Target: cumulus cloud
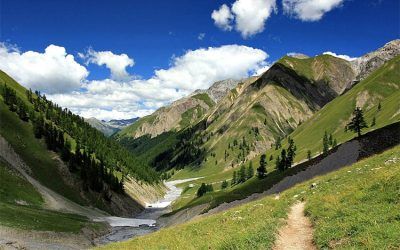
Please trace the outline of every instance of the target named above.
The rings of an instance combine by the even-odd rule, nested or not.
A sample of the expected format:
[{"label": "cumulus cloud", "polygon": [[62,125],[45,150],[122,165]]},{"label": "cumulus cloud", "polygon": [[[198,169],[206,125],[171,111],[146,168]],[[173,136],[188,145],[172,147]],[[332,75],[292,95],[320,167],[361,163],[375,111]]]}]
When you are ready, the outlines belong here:
[{"label": "cumulus cloud", "polygon": [[[208,88],[213,82],[229,78],[238,79],[252,75],[264,69],[267,65],[268,54],[260,49],[237,45],[227,45],[219,47],[212,47],[186,51],[183,55],[171,57],[171,67],[154,71],[153,76],[148,79],[137,79],[131,78],[127,79],[115,78],[113,72],[111,79],[95,80],[87,79],[89,73],[87,69],[75,61],[73,56],[66,53],[63,47],[51,45],[42,53],[31,51],[23,53],[14,48],[3,46],[0,50],[0,68],[27,87],[44,92],[48,98],[78,114],[84,117],[93,117],[106,120],[128,118],[147,115],[158,108],[187,95],[199,88]],[[115,67],[100,59],[99,52],[92,51],[88,54],[94,57],[90,60],[96,60],[96,65],[105,65],[111,68]],[[125,65],[129,65],[129,60],[126,60]],[[106,55],[115,55],[111,52]],[[84,59],[89,60],[85,54]],[[120,69],[125,69],[123,65]]]},{"label": "cumulus cloud", "polygon": [[189,91],[200,89],[208,88],[213,82],[229,78],[234,78],[238,79],[247,76],[264,65],[265,61],[268,57],[267,53],[261,50],[245,46],[233,45],[224,45],[226,46],[204,48],[188,51],[181,57],[174,58],[172,66],[168,69],[164,69],[155,71],[155,80],[159,80],[163,86],[171,87]]},{"label": "cumulus cloud", "polygon": [[223,4],[218,10],[214,10],[211,15],[211,17],[214,21],[215,25],[224,30],[230,31],[231,29],[232,31],[232,27],[231,23],[234,17],[229,7],[225,4]]},{"label": "cumulus cloud", "polygon": [[126,54],[122,54],[118,55],[113,53],[110,51],[96,51],[91,48],[85,54],[79,53],[80,57],[86,60],[86,64],[91,63],[101,66],[105,65],[111,72],[111,78],[117,80],[126,80],[131,77],[126,70],[127,67],[132,67],[135,61]]},{"label": "cumulus cloud", "polygon": [[343,59],[348,61],[352,61],[358,58],[356,57],[351,57],[347,55],[343,55],[337,54],[333,52],[328,51],[323,53],[325,55],[329,55]]},{"label": "cumulus cloud", "polygon": [[271,14],[276,8],[276,0],[237,0],[232,6],[232,12],[235,17],[235,29],[241,33],[242,37],[246,38],[250,36],[254,35],[263,31],[267,20],[271,15]]},{"label": "cumulus cloud", "polygon": [[305,21],[318,21],[323,17],[325,13],[330,11],[335,8],[340,7],[345,0],[283,0],[282,3],[284,12],[289,15],[291,15],[298,19]]},{"label": "cumulus cloud", "polygon": [[235,30],[239,32],[243,36],[241,37],[247,38],[258,33],[262,32],[264,30],[267,19],[271,16],[272,12],[277,10],[276,4],[276,0],[236,0],[232,5],[231,9],[225,4],[221,6],[219,10],[214,10],[212,13],[212,18],[217,26],[224,30],[232,31],[232,22],[234,22]]},{"label": "cumulus cloud", "polygon": [[53,45],[48,46],[43,53],[32,51],[20,52],[15,46],[11,46],[4,43],[0,43],[0,69],[11,75],[16,80],[28,88],[37,89],[50,93],[61,92],[67,92],[79,88],[82,82],[89,74],[88,70],[83,66],[76,62],[74,56],[67,53],[64,47]]},{"label": "cumulus cloud", "polygon": [[152,78],[146,79],[139,79],[127,81],[118,81],[110,79],[106,79],[101,81],[90,81],[83,86],[86,91],[59,95],[53,95],[48,97],[63,105],[68,105],[74,112],[86,117],[95,116],[96,118],[106,120],[118,118],[127,118],[149,114],[158,108],[187,95],[199,88],[208,88],[213,82],[224,79],[231,78],[242,78],[253,74],[262,68],[266,66],[267,53],[261,50],[249,47],[236,45],[225,45],[227,46],[204,48],[186,51],[182,56],[172,58],[171,67],[167,69],[156,70]]}]

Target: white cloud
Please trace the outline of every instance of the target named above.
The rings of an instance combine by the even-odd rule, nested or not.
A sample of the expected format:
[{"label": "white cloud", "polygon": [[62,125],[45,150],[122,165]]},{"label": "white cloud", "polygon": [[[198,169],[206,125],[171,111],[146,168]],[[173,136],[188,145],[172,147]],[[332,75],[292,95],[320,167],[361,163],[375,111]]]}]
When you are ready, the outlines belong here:
[{"label": "white cloud", "polygon": [[235,30],[239,32],[243,36],[241,37],[247,38],[263,31],[267,20],[271,15],[273,11],[277,11],[276,0],[236,0],[232,5],[231,9],[225,4],[222,5],[219,10],[214,10],[211,16],[217,26],[224,30],[232,31],[232,22],[236,23],[235,24]]},{"label": "white cloud", "polygon": [[0,69],[11,75],[14,79],[21,83],[28,88],[37,89],[50,93],[71,91],[80,87],[82,81],[87,77],[89,73],[85,67],[76,62],[74,56],[67,53],[64,47],[53,45],[49,45],[43,53],[32,51],[20,52],[16,47],[0,43]]},{"label": "white cloud", "polygon": [[108,79],[100,81],[91,81],[82,86],[86,92],[76,92],[68,94],[48,96],[63,106],[68,106],[75,112],[83,116],[88,117],[94,116],[99,119],[129,118],[150,113],[156,109],[189,94],[195,90],[201,88],[208,88],[213,82],[224,79],[231,78],[239,79],[253,74],[268,64],[265,61],[268,56],[264,51],[245,46],[233,45],[225,45],[227,46],[205,48],[194,50],[190,50],[181,56],[172,58],[171,67],[167,69],[156,70],[153,77],[149,79],[141,79],[126,81],[122,82]]},{"label": "white cloud", "polygon": [[225,4],[224,4],[218,9],[220,10],[213,10],[211,17],[214,21],[215,25],[224,30],[230,31],[231,29],[232,31],[232,27],[231,23],[234,17],[229,7]]},{"label": "white cloud", "polygon": [[155,71],[155,79],[159,80],[163,86],[190,91],[207,88],[215,81],[231,78],[239,79],[247,76],[252,72],[264,66],[265,61],[268,56],[264,51],[246,46],[232,45],[225,45],[227,46],[203,48],[195,50],[190,50],[180,57],[174,58],[172,67],[166,70],[163,69]]},{"label": "white cloud", "polygon": [[[229,78],[238,79],[252,75],[267,65],[267,53],[259,49],[237,45],[229,45],[218,47],[212,47],[186,51],[182,56],[172,57],[171,66],[166,69],[156,70],[150,79],[132,79],[118,80],[114,79],[92,80],[87,80],[88,72],[85,67],[75,62],[72,55],[67,55],[64,48],[50,45],[43,54],[31,51],[23,53],[13,50],[3,48],[0,52],[0,68],[11,75],[25,86],[45,92],[48,98],[78,114],[85,117],[95,117],[103,120],[129,118],[146,115],[158,108],[189,94],[199,88],[208,88],[213,82]],[[66,85],[55,89],[56,84],[72,81],[74,80],[71,88]],[[27,80],[38,79],[39,86],[32,84]],[[35,70],[30,69],[31,64],[36,66]],[[48,72],[46,67],[50,67],[54,71]],[[33,54],[32,59],[24,54]],[[26,65],[20,61],[29,61]],[[46,70],[42,71],[40,67],[45,67]],[[42,72],[49,74],[44,77]]]},{"label": "white cloud", "polygon": [[253,73],[253,76],[259,76],[265,73],[271,66],[271,64],[267,63],[269,64],[266,64],[258,69]]},{"label": "white cloud", "polygon": [[100,66],[105,65],[111,72],[111,78],[117,80],[126,80],[130,78],[130,76],[126,70],[127,67],[132,67],[134,64],[134,60],[127,55],[128,54],[123,54],[117,55],[109,51],[96,51],[90,48],[86,54],[79,53],[79,56],[84,59],[86,59],[86,62],[96,64]]},{"label": "white cloud", "polygon": [[250,36],[254,35],[263,31],[267,20],[271,15],[274,10],[276,10],[276,0],[237,0],[232,6],[232,12],[235,17],[235,29],[241,33],[242,37],[246,38]]},{"label": "white cloud", "polygon": [[337,54],[333,52],[328,51],[323,53],[325,55],[329,55],[343,59],[348,61],[352,61],[358,58],[356,57],[351,57],[347,55],[343,55]]},{"label": "white cloud", "polygon": [[198,40],[203,40],[205,38],[206,34],[204,33],[199,33],[198,38]]},{"label": "white cloud", "polygon": [[335,8],[340,7],[345,0],[283,0],[282,3],[285,14],[291,15],[303,21],[317,21],[321,19],[325,13],[330,11]]}]

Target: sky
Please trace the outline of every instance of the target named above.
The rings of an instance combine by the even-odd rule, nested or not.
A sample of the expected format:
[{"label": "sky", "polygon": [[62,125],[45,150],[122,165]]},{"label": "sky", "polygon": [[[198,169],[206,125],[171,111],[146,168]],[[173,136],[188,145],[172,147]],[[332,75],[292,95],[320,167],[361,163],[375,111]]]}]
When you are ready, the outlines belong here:
[{"label": "sky", "polygon": [[67,0],[0,0],[0,68],[26,87],[41,91],[50,99],[84,117],[94,117],[105,120],[130,118],[149,114],[158,108],[189,94],[195,90],[208,88],[213,82],[229,78],[239,79],[264,72],[275,61],[288,53],[301,53],[311,56],[327,53],[350,60],[383,46],[387,42],[400,38],[400,1],[396,0],[206,0],[197,1],[177,0],[162,1],[96,0]]}]

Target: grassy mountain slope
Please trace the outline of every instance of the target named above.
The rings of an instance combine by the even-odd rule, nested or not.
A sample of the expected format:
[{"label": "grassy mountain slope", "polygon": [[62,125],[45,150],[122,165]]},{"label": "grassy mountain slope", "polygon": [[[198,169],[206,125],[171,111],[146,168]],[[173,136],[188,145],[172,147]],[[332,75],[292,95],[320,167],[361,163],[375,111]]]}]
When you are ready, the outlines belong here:
[{"label": "grassy mountain slope", "polygon": [[161,108],[152,114],[142,118],[137,121],[132,125],[124,129],[117,134],[115,138],[128,137],[136,138],[147,135],[154,137],[168,131],[181,130],[185,128],[189,125],[198,122],[209,109],[215,105],[214,101],[205,93],[199,93],[179,100],[166,107]]},{"label": "grassy mountain slope", "polygon": [[[209,125],[203,136],[208,138],[204,146],[209,155],[201,166],[200,170],[187,168],[187,171],[197,171],[196,175],[207,175],[229,171],[272,147],[278,138],[282,138],[289,134],[300,124],[311,117],[315,111],[344,91],[346,84],[350,83],[353,76],[351,66],[347,61],[330,56],[326,55],[313,58],[301,59],[289,57],[284,57],[259,78],[251,78],[246,82],[240,84],[220,102],[208,117]],[[343,71],[341,81],[337,81],[337,71]],[[176,175],[176,178],[192,174],[183,172]]]},{"label": "grassy mountain slope", "polygon": [[[88,205],[97,207],[112,214],[129,214],[139,212],[142,208],[136,201],[124,193],[118,193],[110,188],[109,184],[104,182],[101,190],[96,190],[88,185],[82,178],[82,167],[71,171],[70,163],[62,161],[60,155],[63,151],[57,147],[56,152],[49,150],[45,142],[47,138],[39,139],[34,137],[32,119],[29,121],[22,121],[15,112],[11,112],[9,108],[3,101],[3,96],[0,96],[0,135],[10,144],[13,149],[29,167],[31,176],[45,186],[66,198],[81,205]],[[141,162],[136,161],[132,163],[132,156],[123,159],[124,155],[130,155],[126,150],[116,143],[106,138],[87,124],[82,127],[73,121],[73,125],[58,124],[57,127],[64,126],[63,137],[65,141],[69,141],[72,145],[70,154],[75,153],[77,141],[83,142],[88,142],[93,134],[97,135],[101,140],[96,139],[97,151],[104,159],[108,158],[109,162],[108,168],[106,171],[108,175],[114,175],[117,180],[121,180],[122,174],[130,173],[132,169],[126,168],[126,164],[132,166]],[[6,82],[7,87],[16,91],[17,98],[26,104],[27,108],[32,112],[33,106],[28,100],[25,89],[6,74],[0,71],[0,82],[2,90]],[[131,175],[130,181],[143,181],[143,177],[156,177],[154,180],[158,178],[156,173],[151,169],[147,171],[146,165],[142,165],[136,174]],[[64,131],[69,130],[77,133],[86,129],[91,131],[85,134],[85,138],[74,138],[68,133]],[[121,150],[114,155],[114,159],[110,158],[107,152],[111,146],[116,151]],[[92,170],[93,162],[97,161],[97,156],[93,153],[91,156],[94,160],[90,163],[84,166]],[[81,153],[90,146],[83,144],[84,148],[79,151]],[[89,175],[93,176],[93,170]],[[153,185],[149,181],[148,185]],[[107,176],[104,172],[103,177]],[[47,119],[47,123],[51,122]]]},{"label": "grassy mountain slope", "polygon": [[[365,132],[377,129],[400,120],[400,105],[398,101],[400,97],[400,55],[385,64],[347,92],[334,100],[328,104],[311,118],[299,126],[290,136],[295,142],[298,148],[296,160],[300,161],[306,158],[307,152],[309,149],[314,156],[322,151],[322,139],[324,132],[331,133],[333,137],[337,139],[338,143],[346,141],[356,136],[351,132],[345,132],[345,126],[350,121],[354,107],[359,107],[363,109],[365,119],[369,126]],[[278,155],[278,151],[271,150],[266,152],[269,154]],[[374,126],[371,126],[374,116],[376,121]],[[381,109],[377,110],[380,103]],[[282,144],[285,148],[286,143]]]},{"label": "grassy mountain slope", "polygon": [[100,226],[99,224],[90,222],[85,218],[81,216],[71,214],[67,214],[48,210],[42,208],[43,200],[41,196],[31,184],[1,158],[0,159],[0,225],[4,226],[29,230],[53,231],[62,232],[78,232],[84,227],[91,227],[96,228]]},{"label": "grassy mountain slope", "polygon": [[[400,247],[400,233],[399,210],[400,198],[398,194],[400,164],[398,158],[400,147],[398,146],[392,149],[325,176],[319,177],[283,192],[278,199],[270,196],[208,217],[196,219],[190,222],[169,228],[125,242],[108,245],[103,249],[141,249],[144,245],[148,249],[170,249],[174,248],[195,249],[224,249],[228,248],[243,249],[267,249],[273,246],[277,232],[287,214],[289,206],[299,200],[304,200],[306,204],[306,215],[310,217],[315,230],[314,235],[314,242],[318,248],[327,248],[350,249],[354,248],[375,249],[395,249]],[[311,183],[317,183],[316,188],[310,189]]]},{"label": "grassy mountain slope", "polygon": [[[400,56],[397,57],[388,62],[368,77],[340,96],[335,99],[313,115],[310,119],[305,121],[296,129],[289,136],[294,139],[297,146],[297,154],[295,158],[295,162],[301,162],[307,158],[307,152],[309,149],[314,157],[322,151],[322,138],[325,131],[332,134],[339,144],[349,140],[356,135],[351,132],[345,132],[344,127],[350,119],[353,111],[356,106],[362,107],[365,112],[365,119],[370,126],[374,116],[377,123],[373,126],[368,128],[363,132],[371,131],[385,126],[392,123],[400,121],[400,107],[398,101],[400,94]],[[275,170],[275,159],[280,153],[281,149],[276,150],[273,148],[266,150],[267,159],[274,158],[267,162],[267,169],[270,174],[269,180],[264,180],[261,182],[255,178],[251,179],[243,184],[228,188],[225,192],[227,192],[226,197],[222,195],[209,195],[195,199],[196,188],[188,189],[183,197],[173,206],[177,209],[188,206],[211,202],[214,203],[221,203],[227,200],[233,200],[237,195],[237,199],[243,198],[243,194],[248,194],[261,191],[282,174]],[[205,178],[193,182],[198,185],[202,182],[211,183],[215,183],[214,187],[219,189],[221,180],[226,179],[231,179],[233,170],[238,170],[238,168],[225,169],[222,173],[217,167],[195,169],[187,168],[176,173],[174,178],[185,178],[189,176],[204,176]],[[259,155],[252,158],[253,166],[257,167],[259,163]],[[287,140],[283,140],[283,147],[287,147]],[[379,102],[382,110],[378,111]],[[245,163],[246,167],[250,163]]]}]

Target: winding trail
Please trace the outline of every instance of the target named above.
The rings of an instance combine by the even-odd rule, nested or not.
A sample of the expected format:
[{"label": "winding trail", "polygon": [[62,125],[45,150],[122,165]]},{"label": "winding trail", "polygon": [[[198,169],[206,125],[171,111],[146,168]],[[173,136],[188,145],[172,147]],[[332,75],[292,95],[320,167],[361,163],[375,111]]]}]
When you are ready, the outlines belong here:
[{"label": "winding trail", "polygon": [[279,235],[275,243],[274,250],[305,250],[316,249],[313,243],[313,231],[310,220],[304,215],[304,210],[305,202],[298,202],[292,206],[287,219],[287,224],[279,230]]}]

